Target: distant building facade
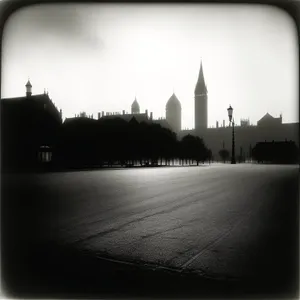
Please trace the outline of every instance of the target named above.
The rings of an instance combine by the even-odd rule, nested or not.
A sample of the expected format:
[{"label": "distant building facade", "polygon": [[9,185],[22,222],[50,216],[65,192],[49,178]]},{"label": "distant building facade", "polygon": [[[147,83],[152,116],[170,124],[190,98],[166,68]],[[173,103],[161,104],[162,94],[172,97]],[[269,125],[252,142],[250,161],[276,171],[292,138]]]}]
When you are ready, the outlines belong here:
[{"label": "distant building facade", "polygon": [[[139,104],[136,97],[131,106],[131,113],[129,113],[124,110],[122,112],[98,112],[98,120],[103,119],[115,119],[119,118],[128,122],[130,122],[133,118],[139,123],[143,122],[148,123],[153,123],[158,124],[165,128],[169,129],[177,133],[179,133],[181,129],[181,105],[175,94],[173,94],[167,103],[166,108],[166,118],[162,118],[154,119],[153,116],[153,112],[148,113],[147,108],[144,113],[141,112]],[[75,118],[89,118],[93,119],[93,115],[88,115],[84,112],[75,115]],[[74,118],[69,118],[64,121],[68,122]]]},{"label": "distant building facade", "polygon": [[[241,119],[241,124],[235,126],[235,143],[237,156],[241,155],[244,157],[250,158],[252,149],[258,142],[268,141],[266,142],[276,141],[293,140],[299,147],[299,123],[282,123],[282,114],[280,117],[276,118],[267,113],[257,122],[257,126],[251,125],[249,120],[245,119]],[[219,152],[224,147],[231,152],[232,138],[232,127],[226,124],[225,119],[221,125],[217,120],[215,128],[208,128],[207,124],[208,116],[208,92],[204,77],[203,67],[201,62],[199,74],[194,93],[195,95],[194,101],[195,123],[194,129],[188,130],[181,130],[178,135],[179,140],[180,139],[187,134],[196,135],[204,139],[205,144],[210,148],[215,159],[220,159]]]},{"label": "distant building facade", "polygon": [[[261,126],[259,125],[255,126],[251,125],[247,126],[235,126],[235,148],[236,156],[242,155],[244,157],[250,160],[252,148],[259,142],[264,142],[292,140],[299,146],[299,123],[288,123],[276,124],[272,123],[272,124]],[[199,136],[204,139],[206,146],[210,148],[215,159],[220,160],[219,152],[223,147],[229,150],[231,156],[232,144],[232,127],[228,126],[224,127],[212,128],[208,128]],[[194,130],[190,130],[188,131],[180,131],[179,139],[188,134],[195,134]]]}]

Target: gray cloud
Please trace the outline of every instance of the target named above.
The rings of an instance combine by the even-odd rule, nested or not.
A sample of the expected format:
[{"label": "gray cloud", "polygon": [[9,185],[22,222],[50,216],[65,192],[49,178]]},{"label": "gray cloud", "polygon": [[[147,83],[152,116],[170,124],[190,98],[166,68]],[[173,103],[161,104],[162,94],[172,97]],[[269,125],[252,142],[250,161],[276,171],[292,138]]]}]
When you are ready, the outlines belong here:
[{"label": "gray cloud", "polygon": [[84,7],[80,7],[79,5],[60,5],[62,4],[44,5],[40,4],[23,9],[16,13],[16,19],[20,18],[20,24],[26,28],[34,35],[41,36],[52,36],[68,44],[73,43],[92,48],[102,49],[104,46],[104,41],[97,35],[93,25],[93,21],[90,17],[90,10],[88,6]]}]

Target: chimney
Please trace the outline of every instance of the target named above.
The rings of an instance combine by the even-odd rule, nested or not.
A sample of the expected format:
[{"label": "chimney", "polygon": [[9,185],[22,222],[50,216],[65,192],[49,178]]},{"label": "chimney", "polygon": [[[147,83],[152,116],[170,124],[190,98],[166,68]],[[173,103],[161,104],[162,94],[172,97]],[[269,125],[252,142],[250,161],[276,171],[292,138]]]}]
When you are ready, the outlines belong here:
[{"label": "chimney", "polygon": [[125,110],[124,111],[123,109],[122,114],[125,115]]},{"label": "chimney", "polygon": [[60,117],[62,120],[62,109],[60,109]]},{"label": "chimney", "polygon": [[148,115],[148,110],[146,108],[145,113],[147,117]]},{"label": "chimney", "polygon": [[223,120],[223,127],[225,127],[225,120]]},{"label": "chimney", "polygon": [[219,126],[219,122],[217,120],[216,122],[216,128],[220,127]]},{"label": "chimney", "polygon": [[150,112],[150,120],[153,120],[153,112]]},{"label": "chimney", "polygon": [[98,112],[98,119],[100,119],[101,115],[100,116],[100,112]]}]

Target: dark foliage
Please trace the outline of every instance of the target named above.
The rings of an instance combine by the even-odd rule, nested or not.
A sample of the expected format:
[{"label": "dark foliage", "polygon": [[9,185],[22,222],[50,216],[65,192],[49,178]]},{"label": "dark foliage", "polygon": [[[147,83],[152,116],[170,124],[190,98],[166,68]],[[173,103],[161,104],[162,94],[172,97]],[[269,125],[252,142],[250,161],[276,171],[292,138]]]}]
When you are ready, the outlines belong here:
[{"label": "dark foliage", "polygon": [[162,164],[169,165],[176,160],[180,159],[182,163],[193,162],[199,163],[211,159],[211,151],[207,149],[202,139],[189,135],[183,138],[181,142],[177,141],[176,134],[168,129],[162,127],[158,124],[148,123],[143,122],[139,123],[133,118],[129,123],[120,118],[112,119],[96,120],[85,118],[78,118],[63,124],[58,139],[53,156],[53,162],[57,165],[67,167],[92,167],[111,166],[115,165],[122,166],[128,166],[139,165],[146,166]]},{"label": "dark foliage", "polygon": [[221,149],[219,152],[219,154],[221,158],[224,163],[229,159],[230,155],[229,151],[226,149]]},{"label": "dark foliage", "polygon": [[192,161],[192,164],[195,160],[198,166],[200,162],[204,162],[203,163],[211,157],[211,151],[207,149],[203,141],[203,140],[198,137],[190,135],[187,135],[182,139],[181,144],[181,158],[189,161],[189,165]]},{"label": "dark foliage", "polygon": [[278,142],[272,141],[274,142],[261,142],[256,144],[252,151],[252,158],[259,163],[280,163],[278,164],[286,163],[288,164],[293,163],[297,163],[299,160],[298,152],[298,148],[294,141],[288,141]]}]

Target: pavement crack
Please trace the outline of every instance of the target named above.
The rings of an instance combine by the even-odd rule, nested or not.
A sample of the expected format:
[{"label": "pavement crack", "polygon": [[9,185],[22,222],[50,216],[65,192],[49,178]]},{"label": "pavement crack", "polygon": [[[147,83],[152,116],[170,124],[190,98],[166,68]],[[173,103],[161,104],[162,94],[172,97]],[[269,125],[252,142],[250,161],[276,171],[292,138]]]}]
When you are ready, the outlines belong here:
[{"label": "pavement crack", "polygon": [[[217,238],[213,240],[209,243],[204,246],[197,254],[192,257],[187,261],[183,264],[182,263],[181,268],[185,269],[186,268],[191,264],[198,258],[203,254],[203,252],[227,236],[237,227],[241,224],[254,213],[254,211],[258,210],[263,204],[263,200],[256,208],[249,211],[245,217],[240,219],[239,221],[234,224],[226,231],[218,236],[217,237]],[[254,193],[255,192],[251,193],[254,194]]]},{"label": "pavement crack", "polygon": [[[86,237],[75,240],[73,243],[85,242],[99,236],[103,237],[103,236],[113,232],[120,231],[118,230],[122,229],[127,226],[136,222],[139,222],[151,217],[160,215],[167,214],[182,207],[184,207],[188,204],[193,204],[197,202],[198,200],[199,199],[188,202],[181,202],[196,195],[204,192],[208,190],[198,192],[200,191],[198,191],[188,195],[186,197],[182,198],[179,200],[181,203],[175,206],[172,206],[170,209],[157,212],[135,219],[125,223],[117,227],[108,229],[104,231],[98,232],[97,232]],[[217,194],[218,195],[224,193],[224,192],[225,191],[221,190]],[[209,193],[204,199],[209,199],[210,195]],[[216,191],[213,191],[215,196],[216,195]],[[161,206],[160,209],[162,208]]]},{"label": "pavement crack", "polygon": [[[106,221],[107,219],[96,220],[86,223],[86,221],[79,222],[77,221],[78,217],[74,217],[74,218],[69,219],[69,222],[76,223],[75,227],[77,227],[81,226],[85,224],[92,225],[90,224],[95,224],[99,222]],[[145,205],[148,202],[161,197],[166,194],[166,191],[162,192],[164,193],[158,193],[154,195],[150,196],[149,196],[141,202],[141,205]],[[115,210],[119,210],[127,206],[128,205],[125,200],[124,202],[126,202],[124,204],[117,207],[110,208],[105,210],[104,213],[111,213],[115,211]],[[97,211],[87,215],[85,219],[90,219],[99,214],[99,211]],[[175,183],[173,184],[172,182],[172,189],[168,189],[167,193],[171,193],[170,192],[174,193],[174,187]],[[195,183],[192,183],[188,185],[185,187],[188,189],[195,186]],[[140,190],[144,189],[144,186],[134,190],[137,192]],[[131,196],[130,192],[128,192],[124,194],[123,195]],[[203,191],[200,192],[202,193],[207,191],[211,189],[207,189]],[[160,207],[161,208],[165,207],[163,206],[167,206],[170,204],[167,204]],[[161,184],[166,186],[166,183]],[[178,190],[182,190],[179,187]],[[72,227],[74,228],[74,224]]]}]

